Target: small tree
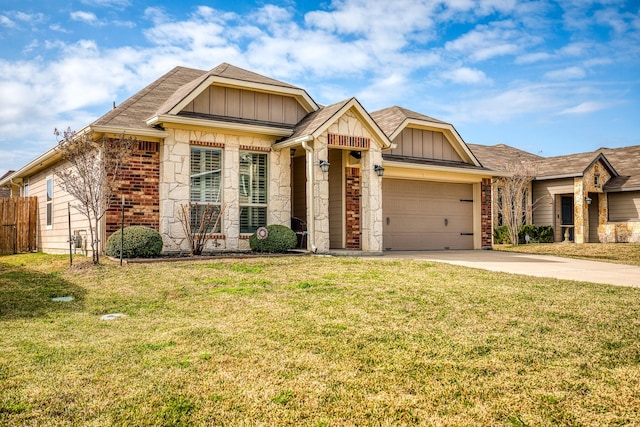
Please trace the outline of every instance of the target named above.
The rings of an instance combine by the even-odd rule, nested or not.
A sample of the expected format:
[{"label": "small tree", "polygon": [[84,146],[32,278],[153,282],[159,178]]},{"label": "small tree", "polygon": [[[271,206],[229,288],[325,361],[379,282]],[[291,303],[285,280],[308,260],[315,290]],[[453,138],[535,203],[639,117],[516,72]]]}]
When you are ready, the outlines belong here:
[{"label": "small tree", "polygon": [[508,176],[497,178],[494,182],[497,189],[497,194],[495,206],[498,214],[502,219],[502,225],[506,227],[511,244],[518,245],[518,234],[521,227],[526,221],[528,212],[532,212],[534,207],[534,203],[530,201],[529,190],[531,184],[537,173],[537,168],[533,162],[521,161],[513,161],[505,164],[503,170],[508,173]]},{"label": "small tree", "polygon": [[208,242],[213,239],[223,214],[226,208],[225,203],[221,207],[212,204],[191,202],[185,204],[181,204],[177,215],[189,244],[191,255],[201,255]]},{"label": "small tree", "polygon": [[131,154],[136,139],[123,134],[118,138],[109,138],[105,136],[96,139],[92,133],[84,133],[80,134],[68,128],[65,132],[55,129],[54,133],[59,140],[57,148],[61,155],[62,159],[69,163],[59,168],[56,172],[61,187],[78,201],[73,207],[86,217],[89,223],[92,254],[92,259],[95,265],[99,263],[99,253],[101,249],[99,243],[99,223],[111,206],[117,181],[119,180],[120,168],[125,158]]}]

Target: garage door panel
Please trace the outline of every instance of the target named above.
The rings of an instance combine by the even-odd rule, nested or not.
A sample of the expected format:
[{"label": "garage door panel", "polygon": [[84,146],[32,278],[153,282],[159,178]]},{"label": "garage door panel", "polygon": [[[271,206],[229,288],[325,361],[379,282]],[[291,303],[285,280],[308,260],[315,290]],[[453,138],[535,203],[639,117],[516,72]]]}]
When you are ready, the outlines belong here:
[{"label": "garage door panel", "polygon": [[473,199],[473,186],[469,184],[461,184],[385,179],[383,185],[384,249],[396,250],[473,249],[473,209],[473,203],[468,202]]}]

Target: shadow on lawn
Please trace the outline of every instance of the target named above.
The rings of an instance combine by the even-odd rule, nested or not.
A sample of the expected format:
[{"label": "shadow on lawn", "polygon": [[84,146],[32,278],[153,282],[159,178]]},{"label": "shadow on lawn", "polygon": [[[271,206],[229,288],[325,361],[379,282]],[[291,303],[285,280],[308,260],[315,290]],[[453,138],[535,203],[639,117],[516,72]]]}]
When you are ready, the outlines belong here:
[{"label": "shadow on lawn", "polygon": [[[0,262],[0,321],[21,318],[27,318],[42,317],[53,313],[78,311],[83,309],[86,290],[61,278],[59,273],[44,273],[31,270],[21,267]],[[52,301],[52,298],[73,296],[73,301],[67,302]]]}]

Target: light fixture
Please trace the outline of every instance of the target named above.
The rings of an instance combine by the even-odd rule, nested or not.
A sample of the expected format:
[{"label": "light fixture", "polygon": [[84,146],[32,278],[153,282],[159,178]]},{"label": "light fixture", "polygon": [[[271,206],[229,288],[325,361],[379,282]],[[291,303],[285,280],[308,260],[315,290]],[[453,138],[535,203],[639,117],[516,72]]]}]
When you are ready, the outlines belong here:
[{"label": "light fixture", "polygon": [[319,166],[322,172],[324,173],[328,172],[330,165],[329,161],[321,160],[319,162]]},{"label": "light fixture", "polygon": [[376,172],[377,176],[382,177],[384,173],[384,168],[380,165],[374,165],[374,171]]},{"label": "light fixture", "polygon": [[592,200],[590,197],[585,197],[585,202],[589,205],[591,204]]}]

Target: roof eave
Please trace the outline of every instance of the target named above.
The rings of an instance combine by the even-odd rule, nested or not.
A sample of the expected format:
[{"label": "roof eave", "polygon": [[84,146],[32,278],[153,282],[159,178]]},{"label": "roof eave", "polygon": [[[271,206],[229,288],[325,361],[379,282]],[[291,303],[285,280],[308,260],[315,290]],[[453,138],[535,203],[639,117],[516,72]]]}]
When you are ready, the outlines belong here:
[{"label": "roof eave", "polygon": [[453,166],[429,165],[414,163],[410,163],[388,160],[383,159],[383,166],[411,169],[426,170],[444,172],[452,172],[484,177],[506,177],[512,175],[506,172],[484,169],[470,169],[460,168]]},{"label": "roof eave", "polygon": [[151,126],[169,124],[175,124],[202,127],[224,129],[238,132],[249,133],[281,137],[287,137],[291,135],[293,131],[291,129],[241,123],[230,122],[186,117],[165,114],[151,117],[146,121],[147,125]]}]

